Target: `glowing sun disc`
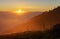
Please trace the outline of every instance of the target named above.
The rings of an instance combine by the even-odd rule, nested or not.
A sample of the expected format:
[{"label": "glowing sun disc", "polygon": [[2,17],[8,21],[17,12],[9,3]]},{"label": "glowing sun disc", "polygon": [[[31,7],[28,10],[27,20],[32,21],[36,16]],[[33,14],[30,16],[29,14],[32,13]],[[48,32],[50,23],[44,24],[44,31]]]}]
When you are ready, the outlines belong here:
[{"label": "glowing sun disc", "polygon": [[14,12],[14,13],[19,14],[24,14],[26,12],[20,9],[15,11]]},{"label": "glowing sun disc", "polygon": [[24,12],[21,10],[18,10],[15,12],[19,14],[22,13]]}]

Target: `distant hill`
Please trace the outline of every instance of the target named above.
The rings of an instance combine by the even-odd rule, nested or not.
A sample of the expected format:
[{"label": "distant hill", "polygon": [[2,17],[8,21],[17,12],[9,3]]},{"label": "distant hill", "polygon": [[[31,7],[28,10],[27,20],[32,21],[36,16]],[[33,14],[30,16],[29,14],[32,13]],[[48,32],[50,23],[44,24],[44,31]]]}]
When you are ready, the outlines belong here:
[{"label": "distant hill", "polygon": [[[56,24],[60,23],[60,6],[56,8],[47,12],[43,12],[43,14],[36,16],[31,19],[30,20],[29,22],[24,25],[33,26],[40,26],[41,31],[42,30],[49,29],[51,29],[49,28]],[[39,28],[38,27],[38,29],[39,29]]]}]

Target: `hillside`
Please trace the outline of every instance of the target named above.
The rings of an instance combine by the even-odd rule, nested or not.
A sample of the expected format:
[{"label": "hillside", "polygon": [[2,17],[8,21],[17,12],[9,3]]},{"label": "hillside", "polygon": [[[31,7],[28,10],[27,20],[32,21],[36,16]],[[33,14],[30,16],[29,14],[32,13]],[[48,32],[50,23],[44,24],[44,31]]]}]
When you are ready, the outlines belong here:
[{"label": "hillside", "polygon": [[[56,8],[47,12],[43,12],[43,14],[36,16],[30,20],[27,24],[29,25],[30,24],[32,26],[40,26],[40,28],[43,28],[43,30],[48,29],[53,26],[53,25],[58,24],[60,23],[60,6]],[[44,29],[44,28],[45,28],[46,29]]]}]

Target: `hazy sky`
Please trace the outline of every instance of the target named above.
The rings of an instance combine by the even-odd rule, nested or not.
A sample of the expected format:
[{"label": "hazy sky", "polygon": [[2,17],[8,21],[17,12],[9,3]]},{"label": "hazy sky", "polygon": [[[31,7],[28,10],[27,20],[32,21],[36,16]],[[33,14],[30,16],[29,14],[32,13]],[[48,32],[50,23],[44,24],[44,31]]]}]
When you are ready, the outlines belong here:
[{"label": "hazy sky", "polygon": [[15,10],[20,9],[31,11],[44,11],[57,7],[55,6],[60,6],[60,0],[0,0],[0,11],[11,11]]}]

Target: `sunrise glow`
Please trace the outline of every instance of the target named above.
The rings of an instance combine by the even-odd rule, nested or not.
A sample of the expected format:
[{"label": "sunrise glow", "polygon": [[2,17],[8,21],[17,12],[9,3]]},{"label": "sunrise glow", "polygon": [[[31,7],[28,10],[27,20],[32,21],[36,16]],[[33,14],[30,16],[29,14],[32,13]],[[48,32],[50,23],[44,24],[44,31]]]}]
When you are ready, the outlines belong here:
[{"label": "sunrise glow", "polygon": [[17,14],[22,14],[26,13],[26,11],[19,9],[14,11],[13,12]]}]

